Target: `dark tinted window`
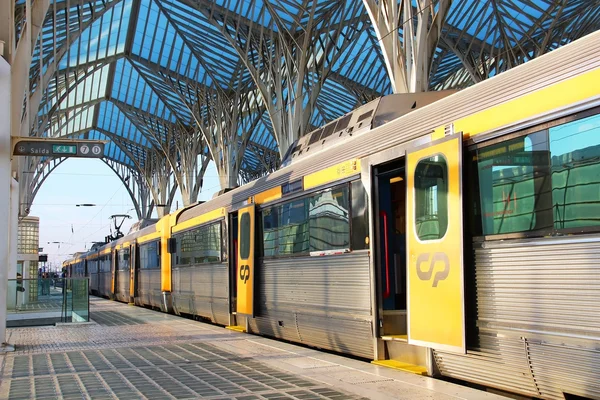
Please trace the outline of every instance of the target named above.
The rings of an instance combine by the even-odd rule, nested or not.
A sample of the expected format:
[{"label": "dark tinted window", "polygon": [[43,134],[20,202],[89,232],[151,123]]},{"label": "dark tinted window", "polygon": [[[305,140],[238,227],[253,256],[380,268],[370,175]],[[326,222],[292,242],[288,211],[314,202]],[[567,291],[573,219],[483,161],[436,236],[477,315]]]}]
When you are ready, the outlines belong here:
[{"label": "dark tinted window", "polygon": [[352,211],[352,250],[369,249],[369,243],[368,239],[369,233],[369,221],[367,196],[366,191],[361,181],[359,180],[351,183]]},{"label": "dark tinted window", "polygon": [[240,255],[243,260],[248,259],[250,254],[250,245],[251,235],[250,216],[248,212],[246,212],[241,215],[240,222]]},{"label": "dark tinted window", "polygon": [[448,219],[447,192],[448,188],[448,182],[447,163],[445,159],[442,155],[438,155],[421,160],[417,165],[414,175],[415,195],[415,227],[416,233],[420,240],[434,240],[441,239],[447,231]]}]

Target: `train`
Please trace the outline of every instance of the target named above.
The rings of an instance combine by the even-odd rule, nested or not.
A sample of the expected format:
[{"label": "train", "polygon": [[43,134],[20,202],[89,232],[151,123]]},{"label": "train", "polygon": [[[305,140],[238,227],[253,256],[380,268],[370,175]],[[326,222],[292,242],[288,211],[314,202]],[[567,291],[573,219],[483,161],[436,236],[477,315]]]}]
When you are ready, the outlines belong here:
[{"label": "train", "polygon": [[496,76],[459,91],[387,95],[370,102],[298,139],[288,150],[278,170],[262,178],[174,212],[145,227],[64,262],[70,275],[89,277],[91,293],[131,304],[201,319],[244,332],[268,336],[365,359],[381,365],[432,376],[443,376],[529,397],[553,399],[600,398],[600,158],[600,33],[594,33]]}]

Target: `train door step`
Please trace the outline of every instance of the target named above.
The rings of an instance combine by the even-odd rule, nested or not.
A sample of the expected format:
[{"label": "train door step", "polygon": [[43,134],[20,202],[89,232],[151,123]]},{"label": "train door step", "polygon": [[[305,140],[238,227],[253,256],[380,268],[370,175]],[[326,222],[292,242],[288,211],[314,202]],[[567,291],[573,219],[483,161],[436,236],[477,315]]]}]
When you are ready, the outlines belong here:
[{"label": "train door step", "polygon": [[408,336],[406,335],[385,335],[381,337],[382,340],[387,341],[396,341],[408,343]]},{"label": "train door step", "polygon": [[245,327],[237,325],[232,325],[230,326],[226,326],[226,329],[230,329],[231,330],[240,332],[245,333],[246,333],[246,331]]},{"label": "train door step", "polygon": [[386,367],[391,368],[402,371],[425,376],[427,375],[427,368],[422,366],[410,364],[394,360],[377,360],[370,362],[373,364]]}]

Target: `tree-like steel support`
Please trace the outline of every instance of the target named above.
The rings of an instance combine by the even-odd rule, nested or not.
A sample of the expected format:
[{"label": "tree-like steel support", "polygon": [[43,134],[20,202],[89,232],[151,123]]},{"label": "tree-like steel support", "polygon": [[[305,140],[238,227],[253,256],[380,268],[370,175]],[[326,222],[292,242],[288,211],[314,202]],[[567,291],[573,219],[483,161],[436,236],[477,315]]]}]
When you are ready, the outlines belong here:
[{"label": "tree-like steel support", "polygon": [[127,190],[134,205],[138,220],[151,218],[154,205],[155,204],[149,189],[145,183],[143,178],[139,172],[135,169],[130,168],[113,160],[103,158],[104,163],[110,167],[113,172],[117,175]]},{"label": "tree-like steel support", "polygon": [[411,93],[427,91],[429,87],[430,68],[446,17],[452,0],[417,0],[417,10],[413,9],[412,0],[362,0],[379,40],[386,68],[390,77],[394,93]]}]

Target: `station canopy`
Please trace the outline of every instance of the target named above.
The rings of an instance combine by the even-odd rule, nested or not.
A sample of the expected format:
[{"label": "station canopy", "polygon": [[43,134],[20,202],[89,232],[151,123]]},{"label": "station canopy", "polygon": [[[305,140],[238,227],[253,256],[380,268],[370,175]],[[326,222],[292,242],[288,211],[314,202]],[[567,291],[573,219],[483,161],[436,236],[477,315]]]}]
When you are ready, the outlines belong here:
[{"label": "station canopy", "polygon": [[[149,201],[160,202],[156,193],[168,187],[179,187],[188,203],[196,199],[208,161],[214,160],[223,186],[230,187],[257,178],[276,168],[287,148],[295,139],[377,97],[399,91],[391,83],[384,45],[394,35],[403,52],[411,52],[406,43],[434,42],[428,63],[426,90],[464,88],[545,53],[596,30],[600,23],[599,0],[454,0],[412,1],[366,0],[56,0],[51,2],[39,37],[34,46],[30,77],[30,94],[32,109],[31,136],[106,139],[104,159],[127,185],[127,176],[133,176],[155,196]],[[25,0],[16,0],[16,37],[25,19]],[[394,27],[384,36],[376,23]],[[419,38],[421,22],[428,31]],[[440,29],[429,29],[437,19]],[[413,10],[402,9],[411,3]]]}]

